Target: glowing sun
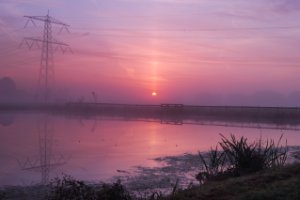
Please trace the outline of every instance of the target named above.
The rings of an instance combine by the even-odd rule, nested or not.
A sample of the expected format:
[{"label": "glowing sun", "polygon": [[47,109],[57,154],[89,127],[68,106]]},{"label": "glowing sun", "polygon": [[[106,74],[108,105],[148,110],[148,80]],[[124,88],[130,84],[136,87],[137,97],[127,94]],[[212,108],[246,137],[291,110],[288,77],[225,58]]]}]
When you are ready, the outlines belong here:
[{"label": "glowing sun", "polygon": [[152,96],[157,96],[157,92],[153,91],[152,94]]}]

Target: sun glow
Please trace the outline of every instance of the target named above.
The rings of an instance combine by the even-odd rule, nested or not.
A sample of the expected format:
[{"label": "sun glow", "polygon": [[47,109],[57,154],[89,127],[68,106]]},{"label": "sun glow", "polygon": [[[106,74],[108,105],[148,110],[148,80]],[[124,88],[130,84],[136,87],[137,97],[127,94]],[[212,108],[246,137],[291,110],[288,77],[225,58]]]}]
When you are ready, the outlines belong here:
[{"label": "sun glow", "polygon": [[157,96],[157,92],[153,91],[152,94],[152,96]]}]

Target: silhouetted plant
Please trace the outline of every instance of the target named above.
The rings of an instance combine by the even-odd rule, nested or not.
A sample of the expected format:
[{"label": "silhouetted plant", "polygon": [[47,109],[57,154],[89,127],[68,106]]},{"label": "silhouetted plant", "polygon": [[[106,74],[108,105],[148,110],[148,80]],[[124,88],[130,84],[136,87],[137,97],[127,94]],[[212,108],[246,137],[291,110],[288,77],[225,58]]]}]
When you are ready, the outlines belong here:
[{"label": "silhouetted plant", "polygon": [[120,181],[110,184],[105,183],[98,185],[89,185],[81,181],[76,180],[70,176],[65,175],[61,178],[55,178],[49,185],[49,193],[47,196],[47,200],[159,200],[168,199],[172,200],[175,197],[178,190],[178,179],[176,182],[171,193],[168,197],[164,196],[162,192],[153,192],[150,196],[146,195],[143,197],[137,197],[133,194],[130,194],[128,190],[122,185]]},{"label": "silhouetted plant", "polygon": [[6,193],[4,191],[0,191],[0,200],[4,200],[6,197]]},{"label": "silhouetted plant", "polygon": [[174,185],[170,196],[172,197],[170,198],[174,198],[178,190],[179,179],[177,179],[175,185]]},{"label": "silhouetted plant", "polygon": [[221,142],[218,142],[222,149],[222,151],[218,151],[218,147],[212,149],[207,155],[206,160],[203,155],[199,153],[200,158],[204,166],[204,170],[196,175],[196,179],[201,183],[203,183],[208,180],[217,180],[227,178],[227,177],[238,176],[255,172],[266,169],[279,167],[284,166],[287,158],[287,150],[288,152],[287,143],[285,146],[281,146],[282,134],[276,145],[274,140],[266,140],[264,143],[261,138],[256,142],[248,144],[247,138],[243,137],[237,139],[234,135],[230,135],[229,139],[221,134]]},{"label": "silhouetted plant", "polygon": [[79,181],[74,179],[70,176],[64,175],[62,179],[56,178],[50,183],[50,193],[48,197],[49,200],[95,200],[96,198],[94,189],[90,186],[86,185],[83,181]]},{"label": "silhouetted plant", "polygon": [[[149,200],[160,200],[164,197],[163,196],[162,192],[153,192],[148,199]],[[146,199],[148,198],[144,198],[144,200]],[[142,200],[141,198],[140,200]]]},{"label": "silhouetted plant", "polygon": [[97,200],[131,200],[132,198],[129,193],[126,189],[121,183],[120,181],[115,182],[117,183],[111,184],[103,184],[100,189],[101,190],[97,190],[96,197],[97,195]]},{"label": "silhouetted plant", "polygon": [[282,135],[279,140],[276,146],[274,140],[266,140],[265,145],[263,143],[261,137],[258,142],[254,142],[250,144],[247,142],[247,138],[241,137],[238,141],[233,134],[230,136],[230,140],[221,134],[222,142],[219,143],[223,150],[229,163],[229,169],[231,168],[236,176],[240,175],[259,171],[264,169],[278,167],[284,165],[287,157],[287,146],[280,146],[280,141],[281,143]]},{"label": "silhouetted plant", "polygon": [[204,171],[197,174],[196,178],[200,183],[203,183],[207,180],[217,176],[224,172],[225,168],[225,165],[226,157],[223,151],[219,151],[218,148],[218,146],[216,146],[215,149],[211,148],[211,149],[207,154],[207,158],[205,159],[204,155],[202,155],[199,151],[199,156],[202,163],[204,167]]}]

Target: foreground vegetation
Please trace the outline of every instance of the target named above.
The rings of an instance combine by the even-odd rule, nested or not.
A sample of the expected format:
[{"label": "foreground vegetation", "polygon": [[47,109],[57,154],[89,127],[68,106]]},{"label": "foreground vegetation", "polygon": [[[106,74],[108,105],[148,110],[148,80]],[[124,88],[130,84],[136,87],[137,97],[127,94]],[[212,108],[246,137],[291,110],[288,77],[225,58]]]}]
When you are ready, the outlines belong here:
[{"label": "foreground vegetation", "polygon": [[185,190],[177,192],[173,198],[166,198],[164,199],[181,200],[224,200],[300,200],[300,164],[296,164],[272,170],[266,170],[258,172],[252,174],[220,181],[209,181],[202,185]]},{"label": "foreground vegetation", "polygon": [[284,166],[287,158],[288,147],[286,141],[285,145],[281,145],[282,135],[276,144],[274,140],[271,140],[262,141],[262,139],[251,143],[248,142],[247,138],[243,137],[238,139],[233,135],[230,136],[230,138],[226,138],[225,136],[221,135],[221,142],[219,142],[219,146],[221,146],[221,151],[218,151],[218,146],[214,149],[213,149],[208,153],[206,158],[200,152],[199,155],[201,160],[204,166],[204,171],[200,172],[196,177],[200,183],[210,180],[216,180],[225,179],[231,177],[236,177],[249,174],[268,169],[272,169],[277,168]]},{"label": "foreground vegetation", "polygon": [[[202,185],[183,190],[178,190],[178,189],[168,196],[164,196],[159,193],[154,193],[148,197],[143,197],[130,194],[122,184],[118,182],[113,184],[106,184],[102,186],[93,186],[87,185],[82,182],[67,178],[60,179],[61,183],[52,188],[47,197],[40,199],[57,200],[77,200],[81,199],[88,200],[165,200],[300,200],[300,164],[294,164],[272,170],[266,170],[243,176],[220,181],[208,181]],[[3,193],[1,194],[0,199],[19,199],[17,198],[10,198],[10,195]],[[26,198],[24,195],[22,199],[36,199],[34,198]],[[65,183],[63,179],[67,180]],[[61,184],[64,182],[65,185]]]},{"label": "foreground vegetation", "polygon": [[[300,199],[300,164],[295,164],[285,165],[287,154],[287,146],[281,146],[281,137],[277,143],[272,140],[262,141],[261,139],[253,143],[249,143],[246,138],[242,137],[238,139],[233,135],[229,138],[222,137],[220,144],[221,150],[217,147],[206,154],[198,154],[203,164],[203,169],[196,177],[199,181],[200,185],[190,187],[184,190],[178,189],[178,181],[174,186],[172,192],[164,195],[160,192],[154,192],[149,195],[138,195],[127,190],[125,186],[119,181],[111,184],[102,184],[92,185],[65,175],[61,178],[56,178],[46,187],[42,188],[45,192],[42,199],[53,200],[156,200],[219,200],[269,200],[295,200]],[[0,199],[15,199],[8,190],[0,192]],[[27,198],[31,200],[37,198]],[[22,199],[26,199],[24,195]]]}]

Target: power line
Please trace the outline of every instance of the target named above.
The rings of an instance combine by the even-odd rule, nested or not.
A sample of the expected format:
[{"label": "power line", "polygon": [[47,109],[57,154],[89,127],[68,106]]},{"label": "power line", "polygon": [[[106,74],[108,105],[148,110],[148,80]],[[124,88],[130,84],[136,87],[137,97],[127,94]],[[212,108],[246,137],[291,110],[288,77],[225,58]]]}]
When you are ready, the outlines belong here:
[{"label": "power line", "polygon": [[[195,55],[188,55],[178,56],[156,55],[156,60],[162,63],[178,63],[183,64],[181,63],[188,64],[186,63],[193,64],[220,64],[243,65],[274,65],[278,66],[279,65],[300,66],[300,57],[288,58],[280,57],[282,58],[258,58],[254,59],[252,58],[244,59],[246,58],[223,57],[206,57],[200,56],[193,54]],[[115,52],[101,51],[95,52],[83,51],[77,50],[78,54],[83,54],[86,56],[95,56],[100,58],[113,59],[129,60],[135,62],[149,63],[149,60],[153,60],[153,55],[133,54],[127,54]],[[288,62],[284,60],[291,60]]]},{"label": "power line", "polygon": [[108,31],[129,32],[134,32],[138,31],[145,32],[203,32],[209,32],[228,31],[249,31],[254,30],[252,31],[261,30],[279,30],[296,29],[300,29],[300,26],[266,26],[264,27],[240,27],[220,28],[162,28],[156,29],[136,28],[100,28],[94,29],[96,28],[78,27],[74,27],[74,29],[79,29],[81,30],[86,29],[99,31],[103,32]]},{"label": "power line", "polygon": [[[183,35],[177,36],[171,35],[154,35],[134,33],[122,33],[124,32],[118,33],[114,33],[116,32],[110,33],[94,31],[86,31],[81,33],[84,36],[96,35],[97,36],[108,37],[129,38],[135,38],[133,39],[142,38],[152,39],[173,40],[193,40],[197,38],[215,40],[230,40],[247,39],[251,39],[255,38],[267,40],[276,40],[278,39],[283,40],[300,39],[300,36],[285,36],[275,35],[269,36],[271,35],[260,36],[262,35],[256,36],[247,36],[249,35],[243,36],[209,36],[209,37],[202,35]],[[79,35],[75,37],[81,37],[83,36]],[[76,33],[80,34],[80,31]]]}]

